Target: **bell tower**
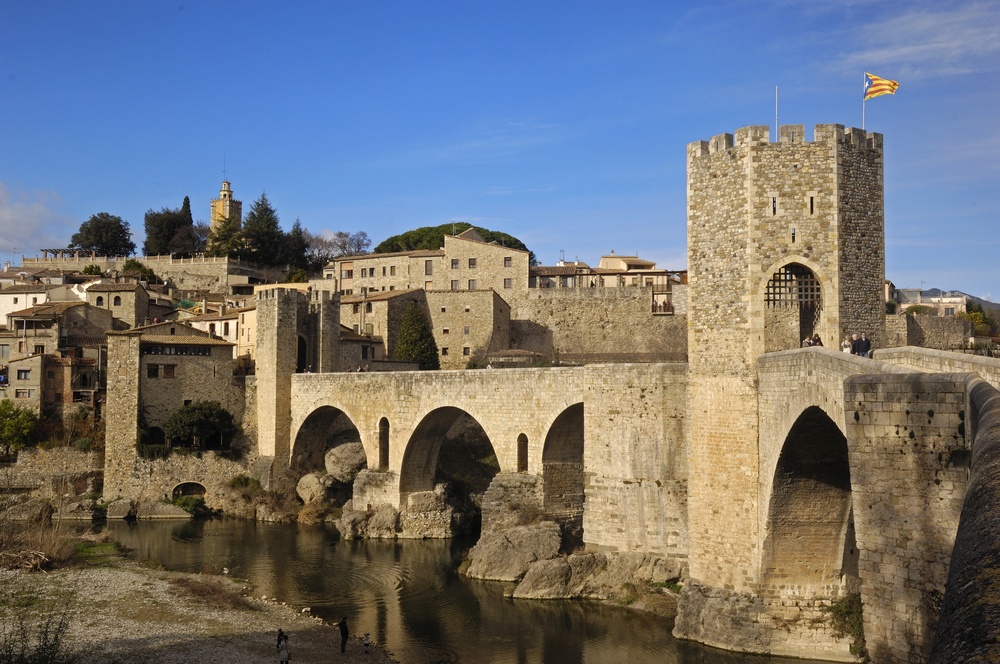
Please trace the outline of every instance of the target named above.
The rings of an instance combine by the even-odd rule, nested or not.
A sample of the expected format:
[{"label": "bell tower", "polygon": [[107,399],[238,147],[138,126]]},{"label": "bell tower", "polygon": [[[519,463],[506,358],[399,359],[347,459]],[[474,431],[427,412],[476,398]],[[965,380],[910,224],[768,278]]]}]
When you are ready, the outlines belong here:
[{"label": "bell tower", "polygon": [[242,202],[233,198],[233,194],[230,182],[227,180],[222,182],[218,199],[211,200],[210,226],[212,231],[217,231],[226,219],[230,219],[235,221],[237,229],[241,228],[242,220]]}]

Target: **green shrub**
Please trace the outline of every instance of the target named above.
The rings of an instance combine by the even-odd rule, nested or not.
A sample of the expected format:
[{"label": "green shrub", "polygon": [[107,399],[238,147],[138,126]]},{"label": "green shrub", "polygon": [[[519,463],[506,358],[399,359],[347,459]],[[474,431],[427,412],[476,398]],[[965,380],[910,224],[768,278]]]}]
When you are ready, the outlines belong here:
[{"label": "green shrub", "polygon": [[171,447],[167,445],[151,444],[143,444],[141,443],[137,445],[137,450],[139,457],[148,460],[165,459],[169,457],[171,453]]},{"label": "green shrub", "polygon": [[851,653],[867,661],[867,654],[864,634],[863,607],[860,593],[851,593],[837,601],[827,608],[835,635],[839,637],[847,636],[853,639],[850,648]]}]

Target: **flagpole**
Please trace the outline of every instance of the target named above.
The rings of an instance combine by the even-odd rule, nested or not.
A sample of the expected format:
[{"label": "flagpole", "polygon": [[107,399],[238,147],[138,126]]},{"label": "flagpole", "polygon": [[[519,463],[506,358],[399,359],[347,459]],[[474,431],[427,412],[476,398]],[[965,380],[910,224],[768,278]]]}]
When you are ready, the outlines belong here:
[{"label": "flagpole", "polygon": [[863,102],[862,125],[862,130],[865,131],[865,117],[866,101],[864,93],[864,86],[867,81],[867,76],[863,74]]}]

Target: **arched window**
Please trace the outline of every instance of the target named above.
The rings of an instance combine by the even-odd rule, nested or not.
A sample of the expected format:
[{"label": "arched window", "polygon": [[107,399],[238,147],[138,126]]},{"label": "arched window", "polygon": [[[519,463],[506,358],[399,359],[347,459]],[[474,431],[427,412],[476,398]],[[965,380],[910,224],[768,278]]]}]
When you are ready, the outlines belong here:
[{"label": "arched window", "polygon": [[96,298],[96,306],[99,307],[103,307],[104,305],[104,299],[101,295]]},{"label": "arched window", "polygon": [[115,296],[113,300],[113,306],[117,306],[115,307],[121,306],[122,302],[120,296]]},{"label": "arched window", "polygon": [[528,441],[527,436],[522,432],[517,439],[517,472],[527,472],[528,468]]},{"label": "arched window", "polygon": [[379,457],[378,470],[387,470],[389,466],[389,436],[390,426],[388,420],[383,417],[380,421],[378,427],[378,436],[379,444],[378,451]]}]

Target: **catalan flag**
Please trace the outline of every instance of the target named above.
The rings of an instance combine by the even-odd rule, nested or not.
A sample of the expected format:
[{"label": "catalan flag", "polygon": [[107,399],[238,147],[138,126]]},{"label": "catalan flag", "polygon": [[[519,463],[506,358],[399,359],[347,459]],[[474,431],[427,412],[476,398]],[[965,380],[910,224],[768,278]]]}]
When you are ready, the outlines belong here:
[{"label": "catalan flag", "polygon": [[894,94],[899,85],[897,81],[881,78],[866,72],[865,75],[864,92],[864,100],[887,94]]}]

